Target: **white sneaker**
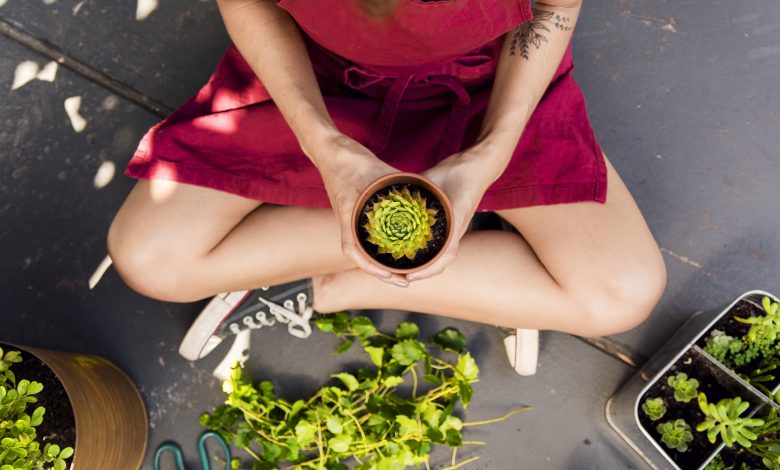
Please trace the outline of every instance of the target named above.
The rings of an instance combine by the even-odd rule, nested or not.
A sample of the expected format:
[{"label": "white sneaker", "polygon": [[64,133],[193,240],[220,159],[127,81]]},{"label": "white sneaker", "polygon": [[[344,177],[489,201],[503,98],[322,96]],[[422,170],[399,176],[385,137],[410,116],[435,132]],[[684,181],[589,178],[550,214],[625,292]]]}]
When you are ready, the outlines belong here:
[{"label": "white sneaker", "polygon": [[515,329],[514,333],[504,338],[504,343],[508,358],[511,365],[517,373],[522,376],[530,376],[535,374],[537,369],[539,350],[539,331],[530,329]]},{"label": "white sneaker", "polygon": [[311,278],[300,281],[262,288],[252,291],[239,291],[217,294],[201,312],[188,330],[179,347],[179,353],[188,360],[195,361],[206,356],[229,335],[235,335],[246,329],[259,329],[265,326],[272,326],[278,322],[288,325],[288,331],[291,335],[301,338],[307,338],[311,333],[310,320],[314,312],[312,306],[312,287]]}]

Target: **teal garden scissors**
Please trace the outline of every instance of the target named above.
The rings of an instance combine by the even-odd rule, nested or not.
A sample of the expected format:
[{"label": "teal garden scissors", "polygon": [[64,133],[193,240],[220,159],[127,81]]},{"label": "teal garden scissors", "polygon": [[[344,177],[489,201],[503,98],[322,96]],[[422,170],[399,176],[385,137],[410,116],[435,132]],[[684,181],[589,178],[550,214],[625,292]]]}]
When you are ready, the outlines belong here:
[{"label": "teal garden scissors", "polygon": [[[230,448],[224,439],[218,433],[211,431],[207,431],[202,434],[198,440],[197,445],[199,458],[201,465],[201,470],[212,470],[209,454],[206,445],[208,439],[211,438],[217,441],[223,449],[225,456],[225,470],[230,470],[231,456]],[[154,459],[154,470],[160,470],[160,461],[161,457],[166,450],[171,452],[173,456],[176,470],[185,470],[183,458],[183,453],[179,445],[173,442],[169,442],[161,445],[156,449]]]}]

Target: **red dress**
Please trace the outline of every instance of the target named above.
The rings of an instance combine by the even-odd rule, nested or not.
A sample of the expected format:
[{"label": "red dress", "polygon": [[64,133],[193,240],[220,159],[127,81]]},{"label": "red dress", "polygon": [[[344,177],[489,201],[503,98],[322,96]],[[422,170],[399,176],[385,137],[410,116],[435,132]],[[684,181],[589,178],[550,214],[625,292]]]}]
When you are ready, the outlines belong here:
[{"label": "red dress", "polygon": [[[338,129],[371,149],[379,158],[401,171],[422,172],[444,158],[475,143],[488,103],[505,32],[532,18],[530,0],[398,0],[398,7],[389,18],[377,20],[364,16],[354,0],[281,0],[276,4],[290,13],[302,30],[312,64],[328,110]],[[269,203],[314,207],[329,207],[329,201],[316,167],[303,154],[296,139],[264,87],[234,46],[228,49],[209,81],[196,95],[145,135],[124,174],[135,178],[165,179],[212,188]],[[547,204],[606,200],[607,177],[604,159],[588,120],[584,99],[571,74],[573,67],[569,46],[550,85],[530,119],[504,173],[486,192],[477,210],[486,211]]]}]

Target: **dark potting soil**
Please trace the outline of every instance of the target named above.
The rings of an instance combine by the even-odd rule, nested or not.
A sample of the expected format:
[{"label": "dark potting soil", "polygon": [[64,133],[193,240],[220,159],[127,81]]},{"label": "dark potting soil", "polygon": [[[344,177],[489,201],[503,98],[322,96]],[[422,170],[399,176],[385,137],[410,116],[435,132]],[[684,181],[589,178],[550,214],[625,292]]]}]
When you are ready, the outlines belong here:
[{"label": "dark potting soil", "polygon": [[[695,427],[704,420],[704,416],[700,409],[696,397],[686,404],[675,400],[673,388],[668,385],[668,378],[681,372],[686,373],[689,379],[694,378],[699,381],[699,391],[704,392],[710,402],[716,402],[724,398],[733,398],[735,395],[719,384],[721,379],[713,374],[713,366],[703,358],[690,351],[680,358],[641,398],[638,412],[640,424],[656,441],[661,448],[674,460],[681,469],[694,469],[699,467],[717,448],[718,443],[714,444],[710,443],[704,432],[696,432]],[[694,440],[688,444],[687,452],[679,452],[673,449],[669,449],[661,440],[661,435],[656,429],[658,424],[683,418],[690,427]],[[667,407],[667,413],[660,419],[652,422],[640,408],[647,398],[662,397]]]},{"label": "dark potting soil", "polygon": [[[446,240],[447,232],[447,223],[443,206],[439,200],[430,192],[413,184],[403,183],[405,184],[396,184],[382,189],[369,198],[361,212],[358,222],[361,245],[374,259],[385,265],[399,269],[410,269],[421,266],[435,257],[442,249]],[[376,245],[367,242],[368,233],[364,226],[368,221],[366,213],[378,200],[380,196],[386,196],[392,190],[401,191],[405,185],[412,193],[419,190],[421,197],[427,200],[426,207],[437,210],[436,221],[431,228],[433,239],[428,242],[428,246],[419,250],[412,261],[405,257],[396,260],[389,254],[380,254]]]},{"label": "dark potting soil", "polygon": [[764,309],[751,302],[743,300],[736,304],[729,312],[722,316],[720,320],[704,335],[701,338],[697,344],[702,348],[704,348],[712,330],[719,330],[724,332],[728,335],[737,338],[746,335],[751,326],[734,320],[734,316],[745,318],[764,315]]},{"label": "dark potting soil", "polygon": [[751,470],[765,470],[767,467],[763,465],[761,459],[754,455],[735,445],[735,446],[731,448],[726,447],[719,453],[727,467],[731,466],[736,470],[741,470],[747,468]]},{"label": "dark potting soil", "polygon": [[[737,321],[733,317],[746,318],[765,315],[763,308],[749,301],[743,300],[739,302],[714,325],[697,343],[703,350],[712,330],[718,330],[722,331],[727,335],[735,338],[739,338],[747,334],[751,326]],[[739,375],[746,377],[750,376],[752,371],[761,366],[759,358],[746,365],[737,367],[733,370]],[[763,383],[765,387],[771,390],[780,384],[780,371],[769,372],[777,378],[774,381]]]},{"label": "dark potting soil", "polygon": [[[29,405],[26,413],[30,414],[38,406],[43,406],[45,410],[42,423],[36,427],[37,435],[37,440],[41,445],[41,449],[46,443],[58,444],[60,448],[71,447],[75,449],[76,435],[75,419],[67,393],[61,383],[52,370],[40,360],[31,354],[22,350],[22,362],[13,365],[11,369],[15,375],[17,382],[23,379],[40,382],[44,388],[37,396],[38,402]],[[3,350],[11,350],[15,348],[2,344]]]}]

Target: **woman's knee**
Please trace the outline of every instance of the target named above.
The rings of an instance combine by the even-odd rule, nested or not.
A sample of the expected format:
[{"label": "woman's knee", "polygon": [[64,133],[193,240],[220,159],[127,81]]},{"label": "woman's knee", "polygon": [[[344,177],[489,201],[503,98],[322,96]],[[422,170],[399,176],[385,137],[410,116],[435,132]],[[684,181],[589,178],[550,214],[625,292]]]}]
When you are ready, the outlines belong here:
[{"label": "woman's knee", "polygon": [[172,241],[166,240],[164,234],[149,235],[148,231],[141,233],[116,218],[109,229],[107,236],[107,247],[114,267],[125,283],[131,288],[142,295],[159,300],[174,302],[188,302],[197,300],[201,297],[187,288],[186,274],[189,269],[188,263]]},{"label": "woman's knee", "polygon": [[658,262],[630,267],[626,266],[609,274],[598,282],[596,287],[575,300],[582,306],[585,314],[581,336],[605,336],[631,330],[645,321],[650,315],[664,293],[666,282],[666,268],[659,253]]}]

